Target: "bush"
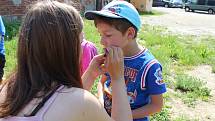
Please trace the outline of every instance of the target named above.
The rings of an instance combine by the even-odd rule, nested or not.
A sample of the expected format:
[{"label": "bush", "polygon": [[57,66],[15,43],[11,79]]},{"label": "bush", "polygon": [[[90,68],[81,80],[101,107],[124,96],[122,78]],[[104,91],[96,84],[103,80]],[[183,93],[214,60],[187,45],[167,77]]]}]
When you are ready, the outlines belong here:
[{"label": "bush", "polygon": [[206,84],[199,79],[185,75],[177,75],[176,79],[175,88],[176,90],[180,90],[183,94],[182,95],[184,103],[188,104],[190,106],[194,106],[197,99],[201,99],[203,101],[208,101],[209,97],[211,96],[210,94],[211,90],[204,85]]},{"label": "bush", "polygon": [[203,86],[203,82],[200,81],[200,80],[193,77],[192,77],[185,75],[179,75],[176,77],[176,81],[177,80],[175,84],[175,88],[181,90],[182,92],[186,92],[191,91],[191,92],[197,90],[201,90],[199,89]]},{"label": "bush", "polygon": [[4,20],[5,30],[6,28],[5,40],[10,40],[18,34],[19,28],[21,24],[21,21],[17,20],[11,21],[12,22]]}]

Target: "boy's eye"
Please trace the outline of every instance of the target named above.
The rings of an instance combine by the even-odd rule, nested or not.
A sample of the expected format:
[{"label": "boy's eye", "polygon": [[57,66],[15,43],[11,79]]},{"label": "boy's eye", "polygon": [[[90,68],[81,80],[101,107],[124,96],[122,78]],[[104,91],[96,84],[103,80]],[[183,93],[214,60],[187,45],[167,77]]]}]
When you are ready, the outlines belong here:
[{"label": "boy's eye", "polygon": [[109,35],[104,35],[107,37],[111,37],[113,35],[107,34]]}]

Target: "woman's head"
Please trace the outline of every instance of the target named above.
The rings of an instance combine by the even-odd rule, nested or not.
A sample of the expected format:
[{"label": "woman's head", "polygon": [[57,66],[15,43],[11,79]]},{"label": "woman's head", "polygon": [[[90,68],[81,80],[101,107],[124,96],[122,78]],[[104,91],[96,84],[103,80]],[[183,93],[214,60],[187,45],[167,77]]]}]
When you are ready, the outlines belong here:
[{"label": "woman's head", "polygon": [[[39,77],[50,76],[46,78],[52,78],[55,80],[68,80],[69,76],[77,76],[79,72],[79,65],[80,43],[79,34],[81,33],[83,26],[81,18],[79,14],[75,8],[71,6],[54,1],[54,2],[47,1],[43,1],[36,4],[28,11],[24,20],[21,30],[18,46],[18,69],[23,68],[19,65],[27,67],[26,70],[29,74],[30,78],[34,78],[33,76]],[[72,77],[77,80],[77,77]],[[38,74],[37,76],[34,71]]]},{"label": "woman's head", "polygon": [[[80,51],[80,41],[79,36],[82,30],[83,26],[82,20],[79,14],[75,8],[71,6],[61,3],[54,1],[41,1],[32,6],[26,14],[21,27],[18,44],[18,66],[15,81],[9,81],[9,86],[6,101],[0,108],[10,108],[1,114],[0,110],[0,116],[4,116],[8,114],[16,114],[26,104],[40,91],[47,92],[52,89],[52,86],[61,84],[65,85],[69,87],[82,87],[80,75],[79,61]],[[11,102],[11,97],[16,98]],[[9,102],[6,102],[8,98]]]}]

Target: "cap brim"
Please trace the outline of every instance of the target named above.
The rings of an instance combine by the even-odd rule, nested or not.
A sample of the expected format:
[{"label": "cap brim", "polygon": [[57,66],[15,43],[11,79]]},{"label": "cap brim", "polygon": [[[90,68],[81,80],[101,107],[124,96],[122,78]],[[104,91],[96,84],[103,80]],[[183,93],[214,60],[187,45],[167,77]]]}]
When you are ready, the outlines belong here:
[{"label": "cap brim", "polygon": [[86,11],[84,15],[86,19],[90,20],[94,20],[95,16],[97,16],[97,15],[111,18],[123,18],[119,16],[114,14],[107,11],[87,11],[87,13]]}]

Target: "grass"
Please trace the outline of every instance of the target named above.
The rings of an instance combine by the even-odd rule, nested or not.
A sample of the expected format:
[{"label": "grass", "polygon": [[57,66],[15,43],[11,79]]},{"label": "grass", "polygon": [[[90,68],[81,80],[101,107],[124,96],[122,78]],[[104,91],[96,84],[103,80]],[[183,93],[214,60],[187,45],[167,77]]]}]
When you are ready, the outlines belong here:
[{"label": "grass", "polygon": [[170,107],[166,105],[162,108],[161,112],[160,112],[156,114],[151,116],[150,121],[171,121],[170,118]]},{"label": "grass", "polygon": [[[163,63],[171,63],[176,62],[180,65],[189,66],[194,66],[202,64],[209,64],[213,66],[215,65],[210,61],[215,61],[214,54],[215,56],[215,44],[213,45],[210,44],[210,47],[206,46],[210,43],[203,41],[196,43],[189,44],[185,44],[186,40],[187,37],[185,35],[183,38],[177,35],[167,34],[165,34],[166,28],[161,27],[157,26],[156,27],[152,27],[148,25],[144,25],[144,29],[140,32],[139,36],[141,42],[142,40],[146,47],[150,48],[150,49],[155,56]],[[213,41],[212,39],[208,41]]]},{"label": "grass", "polygon": [[182,115],[180,116],[175,118],[173,121],[200,121],[197,119],[192,119],[192,120],[187,116]]},{"label": "grass", "polygon": [[[195,105],[196,100],[200,99],[206,101],[210,98],[210,91],[204,84],[201,80],[186,76],[185,71],[191,67],[200,65],[205,64],[211,65],[213,71],[215,74],[215,38],[210,36],[201,37],[197,38],[190,36],[184,36],[174,35],[168,32],[165,27],[157,26],[143,25],[143,29],[138,33],[138,37],[137,41],[143,46],[146,46],[154,55],[161,63],[163,66],[163,75],[168,87],[174,89],[185,103],[189,105]],[[5,42],[6,52],[6,61],[5,74],[6,76],[15,69],[16,62],[16,58],[17,38],[13,38],[12,40]],[[92,21],[84,20],[85,24],[84,33],[85,31],[85,36],[87,40],[91,41],[95,44],[101,54],[102,50],[102,46],[100,44],[100,38],[98,33]],[[161,112],[154,115],[151,118],[152,121],[167,121],[172,120],[170,110],[171,106],[165,105]],[[190,121],[185,117],[179,117],[173,121]],[[97,88],[95,83],[91,92],[95,94],[97,92]],[[168,101],[169,96],[167,95],[163,98]],[[96,83],[99,81],[97,79]]]},{"label": "grass", "polygon": [[200,80],[196,78],[185,75],[177,75],[175,85],[175,89],[180,91],[181,93],[180,97],[181,97],[184,102],[185,103],[189,105],[187,106],[194,107],[195,105],[195,101],[198,99],[200,99],[204,101],[208,101],[208,99],[209,99],[211,95],[210,94],[211,90],[206,87],[204,82],[203,82]]},{"label": "grass", "polygon": [[86,39],[92,42],[96,45],[97,48],[100,53],[102,52],[102,47],[100,43],[100,37],[97,31],[97,30],[94,25],[93,21],[87,20],[85,18],[84,23],[84,30],[83,30],[85,34],[85,38],[88,38]]},{"label": "grass", "polygon": [[17,39],[16,37],[8,41],[5,41],[5,47],[6,51],[5,49],[6,58],[6,62],[4,70],[5,72],[4,76],[6,77],[11,73],[12,73],[17,63],[16,54],[17,45],[17,41],[18,37]]},{"label": "grass", "polygon": [[149,12],[139,12],[139,14],[143,16],[147,16],[156,15],[157,16],[165,14],[165,13],[159,11],[153,10]]}]

